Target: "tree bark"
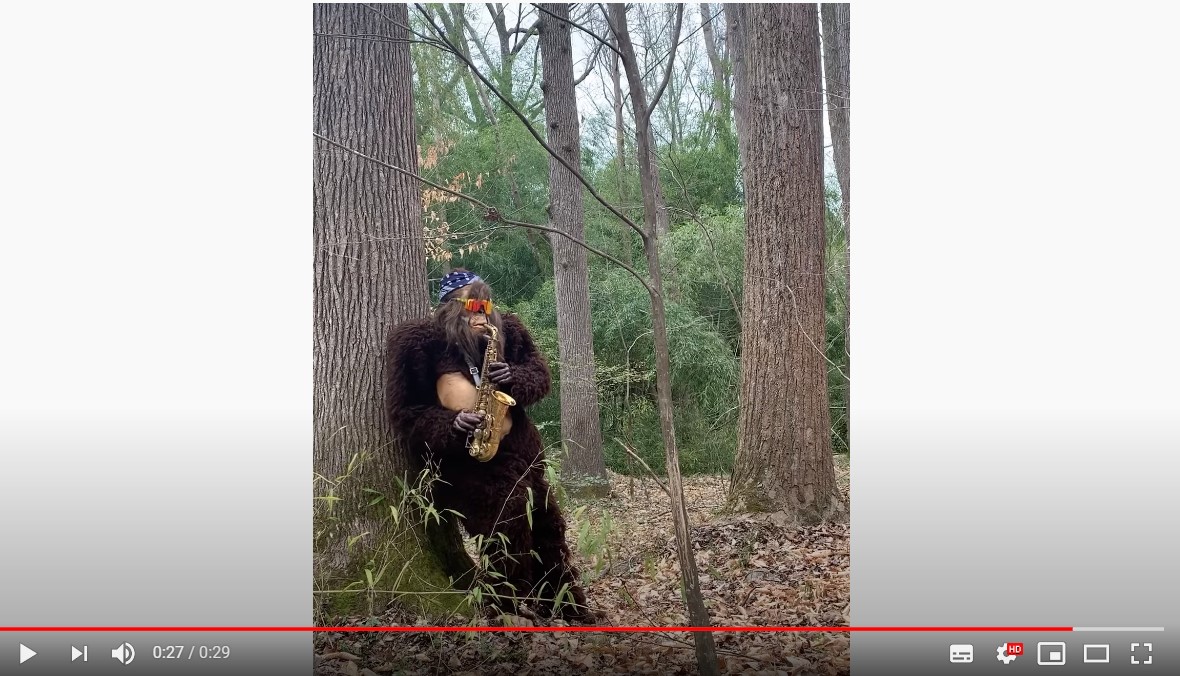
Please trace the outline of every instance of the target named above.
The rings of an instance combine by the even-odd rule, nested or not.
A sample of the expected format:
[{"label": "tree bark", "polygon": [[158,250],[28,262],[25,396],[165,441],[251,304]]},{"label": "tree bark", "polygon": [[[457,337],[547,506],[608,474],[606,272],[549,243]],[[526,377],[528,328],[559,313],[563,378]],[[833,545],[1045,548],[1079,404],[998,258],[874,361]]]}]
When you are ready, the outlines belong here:
[{"label": "tree bark", "polygon": [[[622,34],[615,34],[620,43],[619,48],[624,55],[622,60],[629,86],[636,125],[637,153],[640,157],[638,164],[641,176],[641,183],[646,181],[655,201],[655,209],[653,214],[648,214],[645,208],[645,218],[651,218],[658,235],[663,235],[667,233],[670,223],[655,154],[656,146],[653,131],[651,127],[651,114],[646,109],[647,98],[635,53],[628,32],[626,49],[622,45]],[[619,13],[623,18],[622,32],[627,32],[625,20],[625,10],[612,5],[608,7],[612,17]],[[680,31],[676,31],[672,44],[678,40]],[[641,94],[642,105],[636,95],[637,90]],[[648,191],[644,190],[645,202]]]},{"label": "tree bark", "polygon": [[817,523],[847,514],[836,484],[832,453],[825,345],[823,144],[818,19],[815,5],[795,4],[728,5],[735,67],[735,102],[747,200],[742,353],[742,376],[738,449],[730,493],[730,507],[742,511],[783,511],[800,523]]},{"label": "tree bark", "polygon": [[[612,58],[610,71],[612,84],[612,105],[614,113],[616,142],[617,164],[618,199],[621,207],[625,209],[629,207],[629,200],[626,176],[626,157],[625,134],[623,118],[624,102],[620,81],[621,72],[618,54],[612,51]],[[633,249],[632,230],[625,226],[620,228],[620,260],[629,265],[633,264]],[[612,37],[612,43],[617,47],[617,39]]]},{"label": "tree bark", "polygon": [[[643,194],[645,221],[644,249],[652,288],[657,292],[651,293],[654,350],[656,358],[657,402],[666,457],[666,468],[672,503],[678,555],[690,625],[703,627],[712,625],[701,592],[686,510],[676,442],[671,387],[671,369],[658,242],[660,231],[656,212],[663,205],[652,160],[650,112],[627,26],[625,4],[609,5],[609,18],[619,46],[630,89],[636,125],[638,163]],[[695,648],[698,666],[702,675],[719,674],[714,638],[710,632],[694,632]]]},{"label": "tree bark", "polygon": [[[313,377],[314,472],[330,481],[348,477],[330,489],[339,500],[317,506],[316,530],[329,535],[316,545],[317,579],[353,581],[370,558],[395,556],[414,564],[414,572],[446,582],[439,572],[449,564],[470,566],[455,527],[437,537],[437,547],[425,547],[381,518],[385,506],[371,507],[366,488],[393,494],[396,478],[417,469],[405,454],[396,452],[384,412],[382,375],[386,337],[394,324],[427,315],[428,297],[419,187],[412,180],[319,141],[315,146],[313,181],[314,293]],[[318,133],[402,166],[417,167],[410,53],[406,31],[392,22],[408,25],[406,5],[379,5],[376,12],[362,5],[314,4],[314,29],[317,34],[382,35],[400,42],[316,37],[313,70],[313,123]],[[328,489],[317,485],[317,495]]]},{"label": "tree bark", "polygon": [[[555,282],[560,374],[561,433],[564,450],[563,473],[569,475],[568,485],[575,493],[600,497],[609,493],[602,443],[591,324],[587,254],[585,250],[564,237],[550,235]],[[540,44],[543,78],[542,88],[547,126],[547,141],[571,167],[581,167],[579,123],[575,90],[568,4],[542,4]],[[573,174],[554,158],[549,158],[550,226],[561,230],[578,240],[584,240],[584,210],[581,185]]]},{"label": "tree bark", "polygon": [[829,125],[831,129],[835,163],[838,181],[840,185],[844,212],[843,217],[847,229],[850,210],[850,161],[849,138],[850,96],[849,43],[850,13],[848,4],[822,3],[821,7],[825,72],[825,88],[827,96]]},{"label": "tree bark", "polygon": [[[443,25],[450,40],[470,58],[468,43],[464,31],[466,20],[462,5],[453,5],[448,8],[444,7],[439,10],[437,17]],[[481,94],[471,75],[466,68],[460,68],[455,70],[461,77],[466,95],[474,117],[475,126],[481,127],[487,124],[489,118],[495,115],[488,102]],[[434,16],[433,9],[428,6],[424,9],[430,16]]]},{"label": "tree bark", "polygon": [[719,120],[727,106],[723,106],[723,98],[728,98],[728,85],[715,37],[712,21],[712,10],[709,3],[700,3],[702,31],[707,54],[710,62],[713,78],[713,102],[712,111],[715,120]]},{"label": "tree bark", "polygon": [[[845,351],[848,357],[843,370],[849,384],[844,388],[841,404],[847,417],[850,411],[850,298],[851,294],[850,281],[850,122],[850,56],[849,52],[850,36],[850,12],[848,4],[822,3],[821,8],[821,18],[823,29],[825,84],[827,95],[829,126],[831,131],[837,177],[840,185],[843,211],[842,218],[845,230],[844,271],[847,276],[842,321]],[[851,441],[849,429],[844,442],[850,446]]]}]

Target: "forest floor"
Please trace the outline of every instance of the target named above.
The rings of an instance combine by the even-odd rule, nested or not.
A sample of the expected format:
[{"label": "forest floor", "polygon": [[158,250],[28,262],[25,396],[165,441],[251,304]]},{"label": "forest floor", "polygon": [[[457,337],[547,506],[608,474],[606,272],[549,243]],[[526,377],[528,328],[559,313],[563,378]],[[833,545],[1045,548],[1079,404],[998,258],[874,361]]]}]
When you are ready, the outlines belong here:
[{"label": "forest floor", "polygon": [[[780,515],[722,515],[728,478],[719,476],[691,476],[683,481],[702,592],[714,627],[848,626],[849,620],[849,523],[807,527],[786,526]],[[546,632],[365,633],[325,632],[315,635],[317,676],[389,674],[535,674],[604,673],[697,674],[693,635],[670,630],[650,633]],[[669,498],[653,480],[611,474],[612,497],[575,502],[568,511],[570,544],[582,572],[591,606],[604,615],[606,626],[667,626],[688,624],[680,592],[680,579]],[[847,674],[849,670],[849,633],[741,632],[719,630],[714,633],[722,674]],[[393,605],[381,618],[339,618],[334,626],[421,626],[424,621]],[[848,456],[836,456],[837,478],[847,505],[849,480]],[[449,625],[489,624],[485,620],[456,617]],[[568,626],[558,619],[547,626]],[[515,623],[533,624],[515,616]]]}]

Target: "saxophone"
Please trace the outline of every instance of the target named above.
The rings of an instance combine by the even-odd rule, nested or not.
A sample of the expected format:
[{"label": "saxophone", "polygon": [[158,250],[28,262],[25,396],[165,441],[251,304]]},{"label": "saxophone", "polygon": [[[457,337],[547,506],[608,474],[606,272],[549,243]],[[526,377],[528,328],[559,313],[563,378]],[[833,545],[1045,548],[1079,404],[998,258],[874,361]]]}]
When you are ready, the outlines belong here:
[{"label": "saxophone", "polygon": [[497,328],[489,322],[485,325],[490,335],[480,374],[480,383],[477,389],[477,402],[475,411],[484,414],[483,421],[473,434],[468,443],[469,455],[481,462],[488,462],[496,455],[502,434],[502,428],[510,407],[517,404],[512,397],[497,389],[491,380],[487,378],[487,371],[490,364],[497,360]]}]

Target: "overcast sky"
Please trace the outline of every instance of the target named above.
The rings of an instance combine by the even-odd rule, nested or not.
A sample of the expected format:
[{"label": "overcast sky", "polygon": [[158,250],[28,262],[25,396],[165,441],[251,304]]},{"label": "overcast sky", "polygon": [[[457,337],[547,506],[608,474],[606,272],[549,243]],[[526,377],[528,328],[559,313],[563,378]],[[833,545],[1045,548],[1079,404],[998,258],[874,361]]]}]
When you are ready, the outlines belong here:
[{"label": "overcast sky", "polygon": [[[614,154],[612,88],[605,66],[612,53],[603,48],[599,55],[598,65],[577,87],[578,108],[582,123],[583,146],[594,150],[601,160]],[[701,105],[698,94],[707,105],[712,76],[701,31],[700,3],[687,3],[685,7],[680,48],[677,52],[677,77],[683,77],[685,63],[691,64],[687,82],[678,102],[693,118],[699,113]],[[650,56],[636,15],[641,11],[649,11],[656,44],[666,42],[673,25],[671,17],[664,19],[661,15],[671,5],[663,3],[634,3],[628,14],[631,21],[631,36],[641,63],[646,59],[650,67],[662,73],[667,46]],[[596,50],[598,41],[576,28],[571,31],[575,77],[582,75]],[[486,46],[499,44],[488,10],[483,4],[471,4],[467,10]],[[539,11],[530,4],[505,4],[506,25],[528,27],[536,21]],[[586,19],[586,4],[573,6],[572,19],[590,27],[604,28],[601,13],[595,8]],[[825,153],[825,173],[834,176],[827,114],[823,118]],[[667,131],[658,109],[655,118],[655,132],[660,142],[667,141]],[[534,36],[523,50],[521,61],[528,68],[537,45]],[[714,30],[723,35],[725,28],[723,12],[714,22]],[[667,93],[660,103],[661,107],[673,104]],[[713,2],[710,6],[714,13],[721,11],[722,5]],[[626,97],[628,85],[623,75],[622,90]],[[631,129],[630,115],[626,113],[625,125]]]}]

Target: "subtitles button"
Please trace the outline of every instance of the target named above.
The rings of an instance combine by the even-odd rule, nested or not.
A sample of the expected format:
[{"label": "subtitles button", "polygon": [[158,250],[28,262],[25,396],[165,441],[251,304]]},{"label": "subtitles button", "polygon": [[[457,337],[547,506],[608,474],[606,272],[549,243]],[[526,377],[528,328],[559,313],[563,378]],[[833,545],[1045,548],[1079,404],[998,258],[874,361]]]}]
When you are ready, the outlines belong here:
[{"label": "subtitles button", "polygon": [[1066,664],[1066,644],[1063,642],[1038,642],[1037,647],[1037,665],[1048,665],[1059,666]]},{"label": "subtitles button", "polygon": [[953,644],[949,646],[949,661],[952,663],[971,663],[973,660],[973,645],[969,644]]}]

